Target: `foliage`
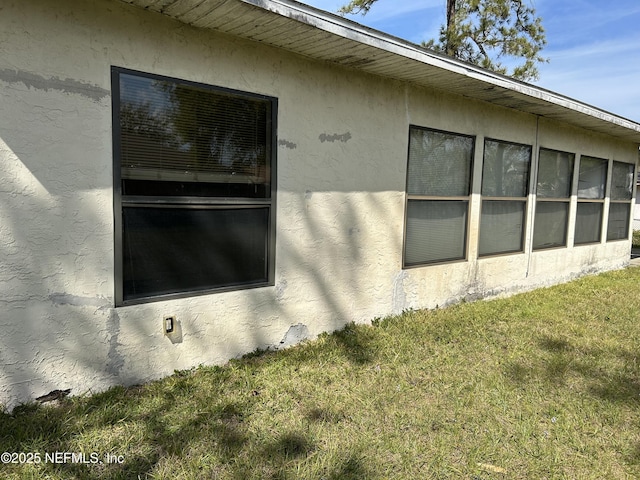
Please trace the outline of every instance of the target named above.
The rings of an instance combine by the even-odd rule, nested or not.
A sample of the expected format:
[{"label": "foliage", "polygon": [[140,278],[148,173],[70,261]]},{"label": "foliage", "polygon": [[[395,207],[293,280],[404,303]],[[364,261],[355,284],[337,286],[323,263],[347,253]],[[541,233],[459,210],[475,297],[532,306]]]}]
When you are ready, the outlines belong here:
[{"label": "foliage", "polygon": [[[534,9],[525,5],[525,0],[447,0],[447,23],[440,28],[439,40],[432,39],[422,43],[424,46],[434,50],[500,73],[509,75],[517,79],[528,81],[538,79],[539,75],[537,64],[548,61],[539,54],[547,42],[541,18],[536,16]],[[353,0],[339,10],[342,14],[359,13],[366,14],[377,0]],[[516,66],[509,70],[504,61],[511,58],[525,60],[522,64]]]},{"label": "foliage", "polygon": [[365,14],[369,11],[371,7],[377,0],[351,0],[349,4],[345,5],[339,9],[339,12],[343,14],[358,14],[360,13]]},{"label": "foliage", "polygon": [[[116,388],[96,395],[64,398],[59,405],[25,405],[0,415],[0,452],[40,454],[41,462],[0,464],[2,479],[238,479],[443,479],[640,478],[640,365],[638,358],[640,297],[636,294],[640,271],[637,266],[499,300],[466,303],[432,311],[407,311],[398,316],[376,319],[372,326],[354,325],[284,351],[257,353],[224,366],[195,368],[140,387]],[[44,463],[45,453],[84,452],[87,462]],[[97,452],[100,463],[90,463]]]}]

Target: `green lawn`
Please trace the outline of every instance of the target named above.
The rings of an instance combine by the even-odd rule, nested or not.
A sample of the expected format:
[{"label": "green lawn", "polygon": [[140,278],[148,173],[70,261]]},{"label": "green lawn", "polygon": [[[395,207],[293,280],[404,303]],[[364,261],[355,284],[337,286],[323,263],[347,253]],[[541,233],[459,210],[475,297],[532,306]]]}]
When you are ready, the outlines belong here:
[{"label": "green lawn", "polygon": [[640,248],[640,230],[635,230],[634,232],[633,230],[632,243],[633,248]]},{"label": "green lawn", "polygon": [[[463,304],[440,310],[407,312],[397,317],[373,320],[373,326],[355,326],[284,351],[254,354],[221,367],[200,367],[138,388],[118,388],[90,397],[68,399],[58,406],[24,405],[10,414],[0,414],[0,451],[38,455],[41,463],[0,465],[1,478],[96,479],[454,479],[613,479],[640,478],[640,299],[640,268],[629,268],[503,299]],[[52,452],[83,452],[87,461],[103,461],[95,464],[44,462]],[[104,454],[111,454],[111,463],[104,463]]]}]

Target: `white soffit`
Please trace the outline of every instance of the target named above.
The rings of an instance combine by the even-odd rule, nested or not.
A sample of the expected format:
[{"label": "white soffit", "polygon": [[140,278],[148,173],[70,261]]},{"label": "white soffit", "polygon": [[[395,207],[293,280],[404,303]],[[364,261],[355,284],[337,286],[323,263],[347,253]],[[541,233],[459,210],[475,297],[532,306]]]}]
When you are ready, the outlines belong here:
[{"label": "white soffit", "polygon": [[579,127],[635,142],[640,144],[640,124],[564,96],[436,53],[409,42],[364,26],[331,13],[291,0],[120,0],[159,13],[195,27],[215,30],[280,48],[308,57],[341,65],[377,75],[438,89],[568,123]]}]

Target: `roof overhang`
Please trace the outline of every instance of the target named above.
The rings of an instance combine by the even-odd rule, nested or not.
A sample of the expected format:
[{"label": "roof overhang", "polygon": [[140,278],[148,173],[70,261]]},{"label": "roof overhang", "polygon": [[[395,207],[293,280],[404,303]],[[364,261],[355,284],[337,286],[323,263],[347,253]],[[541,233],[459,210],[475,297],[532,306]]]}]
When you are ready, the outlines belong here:
[{"label": "roof overhang", "polygon": [[127,3],[160,13],[195,27],[215,30],[290,51],[311,58],[418,85],[435,88],[566,123],[640,144],[640,124],[562,95],[481,68],[434,52],[412,43],[367,27],[334,14],[291,0],[120,0]]}]

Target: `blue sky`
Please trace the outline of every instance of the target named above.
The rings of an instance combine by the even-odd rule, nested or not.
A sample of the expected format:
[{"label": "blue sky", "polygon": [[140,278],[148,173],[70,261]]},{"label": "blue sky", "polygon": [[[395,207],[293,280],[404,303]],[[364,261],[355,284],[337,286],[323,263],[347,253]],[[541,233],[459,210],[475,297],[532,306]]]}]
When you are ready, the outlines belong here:
[{"label": "blue sky", "polygon": [[[540,80],[533,83],[539,86],[640,123],[640,0],[529,0],[543,20],[548,44],[542,53],[551,61],[540,66]],[[367,15],[348,16],[354,21],[415,43],[437,37],[440,24],[444,23],[446,0],[378,0]],[[333,13],[348,0],[302,0],[307,4]]]}]

